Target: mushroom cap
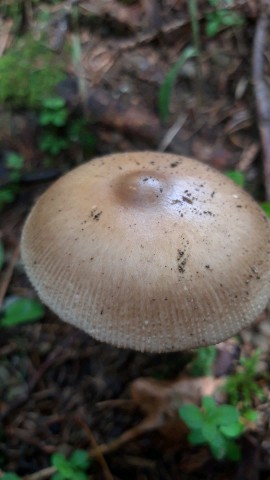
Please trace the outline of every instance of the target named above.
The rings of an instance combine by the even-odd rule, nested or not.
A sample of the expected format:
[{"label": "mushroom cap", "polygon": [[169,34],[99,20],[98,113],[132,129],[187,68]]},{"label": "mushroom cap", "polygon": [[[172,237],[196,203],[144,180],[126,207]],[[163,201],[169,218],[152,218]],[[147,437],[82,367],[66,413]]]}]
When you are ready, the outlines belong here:
[{"label": "mushroom cap", "polygon": [[153,152],[140,152],[110,155],[93,160],[76,168],[55,182],[41,197],[33,208],[24,226],[21,245],[23,261],[28,275],[42,301],[62,319],[77,326],[97,339],[121,347],[127,347],[142,351],[155,352],[175,351],[217,343],[233,335],[252,322],[265,307],[270,295],[270,224],[261,209],[252,198],[229,179],[206,165],[185,157]]}]

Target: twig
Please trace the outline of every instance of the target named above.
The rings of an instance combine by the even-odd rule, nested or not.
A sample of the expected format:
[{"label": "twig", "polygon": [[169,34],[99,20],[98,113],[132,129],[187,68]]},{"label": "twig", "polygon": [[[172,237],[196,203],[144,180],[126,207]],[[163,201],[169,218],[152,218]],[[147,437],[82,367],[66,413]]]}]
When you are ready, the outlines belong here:
[{"label": "twig", "polygon": [[26,392],[21,396],[14,401],[0,416],[0,422],[4,420],[15,410],[24,404],[27,400],[39,381],[46,372],[53,364],[55,360],[62,352],[66,350],[69,345],[73,342],[74,338],[74,333],[63,342],[61,346],[57,346],[48,356],[34,375],[28,384]]},{"label": "twig", "polygon": [[157,421],[156,416],[151,416],[153,417],[148,417],[139,424],[133,427],[126,431],[118,437],[110,442],[106,444],[101,444],[97,447],[89,451],[90,458],[96,457],[98,454],[102,453],[103,455],[115,451],[128,442],[129,442],[148,431],[151,431],[157,428]]},{"label": "twig", "polygon": [[56,467],[52,466],[50,466],[34,473],[23,477],[23,480],[42,480],[52,476],[57,471]]},{"label": "twig", "polygon": [[[107,466],[106,462],[105,462],[104,455],[116,450],[126,443],[136,438],[141,435],[147,431],[151,431],[157,427],[157,420],[155,416],[153,417],[149,417],[143,421],[138,425],[128,430],[118,437],[118,438],[107,444],[96,445],[96,442],[89,428],[87,429],[87,433],[92,442],[95,446],[90,450],[89,454],[89,458],[97,458],[100,462],[101,457],[104,461],[106,466]],[[53,466],[51,466],[29,475],[23,477],[23,480],[42,480],[47,478],[54,474],[58,470]],[[113,478],[108,468],[106,480],[112,480]],[[78,417],[81,424],[82,420]],[[83,424],[84,429],[86,424]],[[103,467],[104,474],[105,472]]]},{"label": "twig", "polygon": [[20,246],[18,245],[17,245],[14,250],[12,255],[8,266],[3,275],[3,277],[2,281],[0,285],[0,309],[1,309],[3,301],[9,286],[13,273],[19,254],[20,250]]},{"label": "twig", "polygon": [[259,128],[260,132],[263,151],[263,155],[264,179],[266,195],[267,200],[270,200],[270,105],[269,92],[264,79],[264,51],[266,46],[267,36],[267,32],[270,22],[270,11],[269,0],[266,2],[262,2],[262,13],[257,22],[253,46],[252,69],[253,80],[256,102]]},{"label": "twig", "polygon": [[113,478],[103,454],[97,443],[93,434],[87,423],[84,419],[79,416],[77,416],[77,421],[78,421],[85,432],[93,449],[95,450],[96,454],[96,458],[97,460],[100,464],[103,471],[104,477],[105,480],[113,480]]}]

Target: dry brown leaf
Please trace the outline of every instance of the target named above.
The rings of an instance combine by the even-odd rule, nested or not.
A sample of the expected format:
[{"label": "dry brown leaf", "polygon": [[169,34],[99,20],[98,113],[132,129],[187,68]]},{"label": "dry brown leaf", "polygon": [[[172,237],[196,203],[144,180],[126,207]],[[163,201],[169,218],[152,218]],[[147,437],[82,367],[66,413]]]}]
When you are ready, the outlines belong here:
[{"label": "dry brown leaf", "polygon": [[198,404],[202,396],[213,395],[216,389],[222,384],[223,380],[212,377],[206,377],[190,378],[182,376],[177,379],[172,381],[160,381],[150,378],[139,378],[132,382],[130,389],[131,396],[135,404],[139,406],[142,411],[147,415],[158,415],[175,416],[175,413],[181,404],[186,403],[193,403]]},{"label": "dry brown leaf", "polygon": [[81,2],[79,6],[82,12],[99,17],[108,16],[114,20],[129,27],[132,30],[136,29],[141,26],[143,12],[140,4],[138,3],[128,6],[122,5],[115,0],[91,0],[91,2],[87,1]]}]

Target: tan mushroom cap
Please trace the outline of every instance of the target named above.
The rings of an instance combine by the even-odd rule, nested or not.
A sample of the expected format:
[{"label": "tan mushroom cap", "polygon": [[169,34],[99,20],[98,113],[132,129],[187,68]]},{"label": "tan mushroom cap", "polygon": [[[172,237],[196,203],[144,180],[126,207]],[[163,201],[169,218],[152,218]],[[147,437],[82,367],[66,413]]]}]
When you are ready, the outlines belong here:
[{"label": "tan mushroom cap", "polygon": [[233,335],[252,322],[265,307],[270,295],[270,224],[258,205],[229,179],[206,165],[186,157],[150,152],[111,155],[93,160],[75,169],[61,178],[42,195],[28,217],[22,234],[22,255],[26,270],[41,299],[62,319],[77,326],[97,339],[118,346],[153,352],[174,351],[217,343]]}]

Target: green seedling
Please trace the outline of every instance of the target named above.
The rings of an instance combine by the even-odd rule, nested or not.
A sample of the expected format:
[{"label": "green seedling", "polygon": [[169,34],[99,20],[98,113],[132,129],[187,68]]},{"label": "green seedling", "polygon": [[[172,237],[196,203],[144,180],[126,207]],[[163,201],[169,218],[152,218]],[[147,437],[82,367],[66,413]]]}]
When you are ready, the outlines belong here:
[{"label": "green seedling", "polygon": [[87,452],[83,450],[75,450],[67,460],[64,455],[60,453],[53,454],[51,459],[52,465],[56,468],[57,472],[52,476],[52,480],[89,480],[90,476],[86,473],[90,466],[90,460]]},{"label": "green seedling", "polygon": [[51,97],[43,100],[41,112],[39,116],[39,124],[43,127],[47,127],[42,131],[39,146],[42,152],[46,152],[53,156],[57,155],[62,151],[68,149],[68,140],[63,135],[62,127],[66,126],[69,114],[64,99],[60,97]]},{"label": "green seedling", "polygon": [[53,156],[57,155],[68,148],[68,142],[65,138],[61,138],[58,133],[53,132],[49,131],[44,131],[41,136],[40,142],[39,143],[39,147],[42,152],[45,152]]},{"label": "green seedling", "polygon": [[242,434],[245,429],[244,425],[240,418],[238,410],[233,405],[217,405],[214,398],[205,396],[202,400],[202,406],[200,409],[197,405],[189,404],[183,405],[179,410],[179,415],[191,431],[189,432],[188,439],[191,445],[208,445],[213,455],[217,460],[221,460],[225,458],[235,461],[239,460],[240,456],[240,449],[236,441]]},{"label": "green seedling", "polygon": [[59,127],[66,125],[68,117],[68,111],[66,107],[65,100],[60,97],[52,97],[50,98],[44,99],[42,106],[42,110],[39,117],[39,121],[40,125],[51,125]]},{"label": "green seedling", "polygon": [[209,346],[207,347],[202,347],[197,350],[195,356],[190,365],[190,371],[193,376],[207,376],[213,374],[213,367],[217,354],[217,350],[215,346]]},{"label": "green seedling", "polygon": [[[50,475],[51,480],[91,480],[91,478],[87,472],[91,464],[91,461],[87,452],[83,450],[77,449],[71,455],[68,459],[61,453],[55,452],[51,457],[51,464],[53,468],[54,472],[51,477]],[[0,476],[1,480],[21,480],[21,478],[12,472],[7,472]],[[41,470],[41,478],[43,472]]]},{"label": "green seedling", "polygon": [[[220,4],[219,0],[208,0],[210,5],[214,10],[206,15],[206,33],[208,37],[213,37],[219,32],[222,27],[238,27],[244,25],[244,18],[238,13],[227,8],[219,8],[219,4]],[[231,2],[227,1],[228,7]]]},{"label": "green seedling", "polygon": [[178,60],[175,64],[169,71],[166,76],[160,88],[159,95],[158,103],[160,116],[162,121],[166,121],[168,117],[169,113],[169,109],[172,92],[175,82],[180,71],[188,60],[196,56],[197,56],[197,50],[193,47],[189,46],[181,54]]},{"label": "green seedling", "polygon": [[52,97],[44,100],[41,112],[39,116],[39,123],[42,129],[39,145],[40,150],[53,156],[57,155],[63,151],[68,149],[73,144],[78,144],[85,154],[88,154],[94,150],[96,137],[88,131],[87,121],[82,118],[71,118],[64,99],[60,97]]},{"label": "green seedling", "polygon": [[19,298],[16,297],[11,299],[7,299],[5,304],[0,315],[0,328],[6,328],[22,324],[23,323],[36,321],[43,317],[44,313],[44,308],[38,300],[33,299]]},{"label": "green seedling", "polygon": [[229,402],[233,405],[239,405],[242,413],[251,409],[256,399],[262,400],[264,397],[263,389],[259,386],[256,380],[257,372],[257,368],[260,358],[260,352],[258,349],[253,355],[248,358],[240,358],[238,371],[229,377],[224,387],[224,389],[227,394]]},{"label": "green seedling", "polygon": [[7,156],[5,160],[5,166],[8,171],[9,183],[8,185],[4,186],[0,189],[0,210],[7,204],[12,203],[15,199],[18,192],[18,188],[21,175],[21,171],[23,167],[24,161],[23,157],[18,154],[14,152],[10,152]]}]

